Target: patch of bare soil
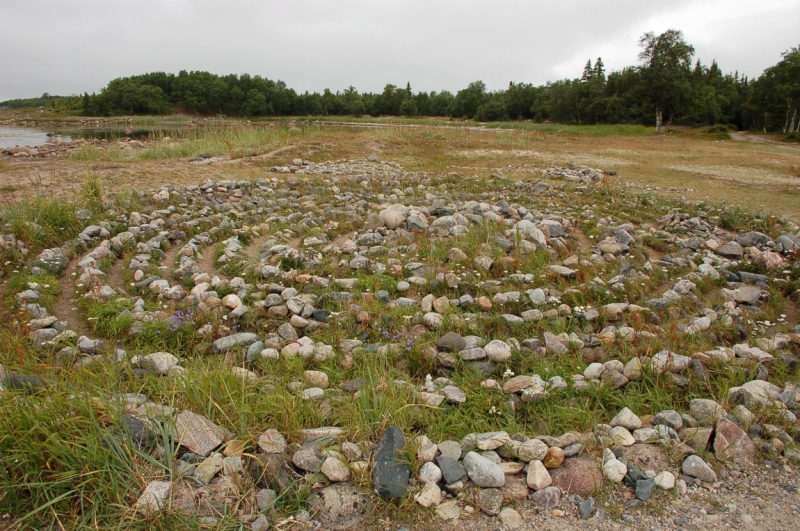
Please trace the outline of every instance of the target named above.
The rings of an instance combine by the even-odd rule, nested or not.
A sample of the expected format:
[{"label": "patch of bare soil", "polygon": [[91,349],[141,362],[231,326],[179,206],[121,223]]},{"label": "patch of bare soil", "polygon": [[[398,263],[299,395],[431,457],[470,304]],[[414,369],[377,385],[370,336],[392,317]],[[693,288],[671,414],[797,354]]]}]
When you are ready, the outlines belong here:
[{"label": "patch of bare soil", "polygon": [[56,298],[54,304],[55,315],[58,319],[67,323],[70,329],[81,335],[89,336],[92,332],[86,321],[77,309],[77,301],[74,296],[75,292],[73,283],[74,275],[77,271],[80,258],[74,257],[70,261],[62,274],[60,278],[60,292]]},{"label": "patch of bare soil", "polygon": [[576,226],[574,226],[570,235],[574,237],[576,241],[581,252],[588,253],[594,248],[595,244],[592,240],[588,238],[582,230]]},{"label": "patch of bare soil", "polygon": [[767,184],[781,186],[795,186],[800,184],[800,178],[788,175],[782,175],[776,172],[750,167],[729,166],[721,165],[717,166],[705,165],[699,165],[680,164],[666,166],[668,169],[744,184],[751,184],[755,181],[762,185]]},{"label": "patch of bare soil", "polygon": [[263,245],[270,237],[270,233],[267,232],[253,239],[249,244],[244,247],[243,251],[249,264],[259,264],[261,260],[260,256]]},{"label": "patch of bare soil", "polygon": [[127,291],[125,288],[124,269],[125,259],[116,259],[106,276],[106,283],[117,291],[127,297]]},{"label": "patch of bare soil", "polygon": [[332,243],[340,247],[341,248],[347,240],[351,238],[352,234],[349,232],[338,235],[338,236],[335,237]]},{"label": "patch of bare soil", "polygon": [[173,242],[170,247],[165,252],[165,256],[160,262],[160,268],[166,267],[167,270],[174,269],[177,257],[183,246],[183,245],[178,242]]},{"label": "patch of bare soil", "polygon": [[776,139],[766,135],[757,135],[744,132],[734,132],[730,134],[733,140],[760,143],[764,143],[773,144],[795,149],[800,149],[800,145],[782,141]]},{"label": "patch of bare soil", "polygon": [[787,326],[787,322],[793,325],[800,323],[800,308],[794,300],[786,299],[784,306],[781,311],[783,317],[783,321],[775,324],[772,326],[767,328],[766,333],[767,337],[770,337],[776,333],[786,332],[786,328],[791,328],[791,326]]},{"label": "patch of bare soil", "polygon": [[253,156],[234,159],[222,162],[219,164],[233,164],[245,162],[256,161],[272,158],[279,154],[289,151],[299,146],[299,144],[290,144],[292,145],[283,146],[274,150],[261,154]]},{"label": "patch of bare soil", "polygon": [[303,239],[302,237],[297,237],[289,240],[287,243],[288,246],[294,249],[299,250]]},{"label": "patch of bare soil", "polygon": [[217,276],[221,278],[225,277],[216,267],[214,256],[214,248],[217,243],[212,243],[204,248],[200,255],[199,260],[197,260],[197,264],[200,269],[212,277]]},{"label": "patch of bare soil", "polygon": [[745,132],[734,132],[730,135],[733,140],[742,141],[747,141],[751,142],[762,143],[766,142],[766,138],[761,136],[749,134]]},{"label": "patch of bare soil", "polygon": [[6,323],[10,322],[10,311],[5,303],[7,295],[7,280],[0,281],[0,320]]},{"label": "patch of bare soil", "polygon": [[644,246],[648,254],[650,261],[658,261],[662,260],[666,253],[659,251],[648,246]]}]

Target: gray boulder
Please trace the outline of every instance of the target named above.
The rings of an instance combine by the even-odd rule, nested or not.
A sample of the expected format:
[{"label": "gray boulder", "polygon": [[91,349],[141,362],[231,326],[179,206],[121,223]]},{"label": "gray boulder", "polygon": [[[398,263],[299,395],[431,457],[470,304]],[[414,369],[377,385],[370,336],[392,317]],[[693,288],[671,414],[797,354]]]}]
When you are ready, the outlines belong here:
[{"label": "gray boulder", "polygon": [[505,476],[502,468],[498,465],[478,454],[474,452],[468,452],[463,461],[463,464],[470,478],[476,486],[483,488],[495,488],[504,486],[505,482]]},{"label": "gray boulder", "polygon": [[409,488],[409,480],[411,473],[410,466],[404,462],[401,453],[405,446],[406,440],[401,430],[397,426],[392,426],[387,431],[376,447],[374,455],[374,466],[372,476],[374,489],[381,497],[392,499],[402,498]]}]

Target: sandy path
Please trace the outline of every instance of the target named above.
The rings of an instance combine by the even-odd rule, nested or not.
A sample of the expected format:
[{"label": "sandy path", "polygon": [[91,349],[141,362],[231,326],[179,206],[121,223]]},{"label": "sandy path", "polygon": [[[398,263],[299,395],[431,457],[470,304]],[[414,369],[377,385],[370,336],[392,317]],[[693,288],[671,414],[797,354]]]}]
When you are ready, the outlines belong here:
[{"label": "sandy path", "polygon": [[128,297],[125,287],[124,271],[125,261],[125,257],[117,258],[108,272],[107,271],[106,284]]},{"label": "sandy path", "polygon": [[77,301],[74,297],[75,293],[75,288],[74,281],[78,268],[78,264],[83,257],[75,257],[70,260],[59,280],[60,282],[60,292],[55,300],[54,307],[55,316],[60,320],[66,322],[70,329],[81,335],[89,336],[92,332],[86,321],[77,309]]},{"label": "sandy path", "polygon": [[576,224],[572,229],[570,235],[574,237],[577,242],[579,248],[581,252],[588,253],[595,247],[595,243],[585,235],[585,234]]}]

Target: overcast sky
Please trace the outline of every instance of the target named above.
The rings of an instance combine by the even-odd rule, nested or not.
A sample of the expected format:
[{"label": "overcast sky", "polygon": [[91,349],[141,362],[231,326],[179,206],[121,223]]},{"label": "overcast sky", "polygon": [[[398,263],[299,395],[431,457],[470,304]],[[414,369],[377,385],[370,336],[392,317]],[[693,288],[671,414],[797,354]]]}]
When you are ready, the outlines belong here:
[{"label": "overcast sky", "polygon": [[480,78],[491,90],[504,88],[511,81],[539,84],[566,77],[579,77],[586,59],[602,56],[608,71],[637,63],[638,39],[644,32],[681,29],[703,63],[716,59],[725,73],[736,70],[753,78],[780,59],[780,53],[799,43],[800,0],[407,0],[224,0],[138,0],[134,1],[46,0],[2,0],[0,7],[0,100],[37,96],[45,92],[62,95],[98,91],[113,78],[155,71],[204,70],[219,74],[244,73],[282,80],[298,91],[342,90],[352,84],[360,91],[381,91],[386,83],[403,86],[410,81],[413,90],[457,90]]}]

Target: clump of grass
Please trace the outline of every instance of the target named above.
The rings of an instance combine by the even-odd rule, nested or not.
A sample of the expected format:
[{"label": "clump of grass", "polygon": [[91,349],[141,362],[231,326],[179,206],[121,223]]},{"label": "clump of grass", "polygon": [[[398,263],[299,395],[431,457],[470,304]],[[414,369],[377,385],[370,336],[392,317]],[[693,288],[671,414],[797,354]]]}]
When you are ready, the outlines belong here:
[{"label": "clump of grass", "polygon": [[34,251],[49,247],[57,246],[67,239],[75,237],[85,227],[85,223],[76,216],[76,204],[70,201],[62,199],[39,197],[35,197],[18,202],[12,203],[0,208],[0,225],[4,225],[7,229]]},{"label": "clump of grass", "polygon": [[3,493],[0,497],[0,512],[18,517],[16,524],[23,528],[37,528],[41,525],[76,529],[90,526],[93,521],[97,525],[112,527],[119,524],[120,507],[127,507],[141,492],[144,459],[122,430],[113,435],[109,428],[118,422],[113,411],[98,407],[98,403],[84,396],[73,394],[73,390],[56,387],[48,390],[46,396],[31,396],[21,393],[0,393],[0,426],[3,434],[0,438],[0,483]]},{"label": "clump of grass", "polygon": [[90,162],[99,161],[123,161],[130,160],[139,161],[228,155],[233,158],[258,155],[301,140],[316,137],[319,127],[307,127],[293,131],[284,126],[268,127],[255,123],[176,130],[169,132],[170,141],[166,141],[163,134],[154,133],[147,147],[130,151],[116,146],[100,147],[92,145],[85,146],[72,153],[71,159]]},{"label": "clump of grass", "polygon": [[5,303],[7,307],[14,307],[16,302],[15,295],[23,291],[30,289],[29,285],[34,284],[38,285],[37,290],[40,295],[38,303],[52,311],[55,299],[60,291],[60,284],[59,280],[56,276],[48,274],[36,275],[31,275],[28,270],[24,270],[19,273],[12,276],[7,282],[6,287],[7,289],[5,301],[0,301],[0,303]]},{"label": "clump of grass", "polygon": [[103,196],[102,188],[97,176],[90,174],[83,185],[83,195],[89,207],[95,210],[99,210]]}]

